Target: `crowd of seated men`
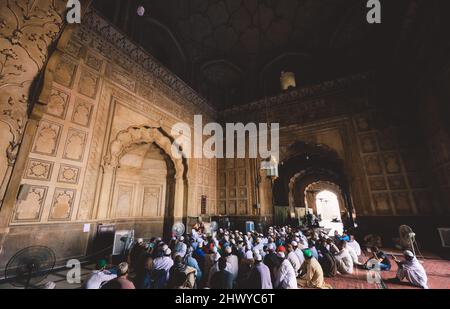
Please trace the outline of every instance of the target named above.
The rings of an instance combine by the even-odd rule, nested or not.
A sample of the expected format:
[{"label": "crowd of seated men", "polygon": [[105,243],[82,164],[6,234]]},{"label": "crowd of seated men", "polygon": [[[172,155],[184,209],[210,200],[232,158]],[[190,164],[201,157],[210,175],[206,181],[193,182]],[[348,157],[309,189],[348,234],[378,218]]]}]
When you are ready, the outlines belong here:
[{"label": "crowd of seated men", "polygon": [[[288,226],[278,227],[270,227],[266,233],[233,231],[221,228],[211,235],[205,234],[201,226],[196,224],[189,235],[174,237],[166,241],[160,238],[153,238],[148,241],[139,238],[128,253],[127,261],[114,266],[107,265],[106,259],[98,263],[97,268],[86,281],[83,286],[88,289],[196,289],[200,288],[223,289],[286,289],[309,288],[332,288],[325,282],[324,277],[333,277],[338,274],[351,275],[356,267],[370,271],[387,271],[391,269],[391,260],[385,253],[377,248],[370,248],[372,255],[367,262],[361,263],[362,254],[360,245],[351,234],[336,232],[331,238],[319,229],[302,230]],[[410,284],[427,289],[427,277],[424,269],[411,251],[404,251],[404,261],[394,260],[399,265],[396,280],[407,280]],[[134,277],[129,276],[130,271]]]}]

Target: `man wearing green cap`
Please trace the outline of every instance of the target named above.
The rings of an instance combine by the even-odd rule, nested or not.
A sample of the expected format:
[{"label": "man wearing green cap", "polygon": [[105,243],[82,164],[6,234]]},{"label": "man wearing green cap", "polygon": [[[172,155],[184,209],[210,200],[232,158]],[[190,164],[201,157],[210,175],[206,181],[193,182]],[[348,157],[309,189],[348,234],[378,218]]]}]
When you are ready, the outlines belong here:
[{"label": "man wearing green cap", "polygon": [[300,276],[299,283],[301,287],[314,288],[330,288],[332,287],[326,284],[325,285],[323,271],[318,261],[314,258],[311,250],[306,248],[303,252],[305,259],[305,261],[300,269]]},{"label": "man wearing green cap", "polygon": [[117,275],[113,274],[107,270],[105,269],[107,265],[107,261],[104,259],[100,259],[96,267],[98,269],[94,271],[84,285],[85,289],[100,289],[102,285],[117,277]]}]

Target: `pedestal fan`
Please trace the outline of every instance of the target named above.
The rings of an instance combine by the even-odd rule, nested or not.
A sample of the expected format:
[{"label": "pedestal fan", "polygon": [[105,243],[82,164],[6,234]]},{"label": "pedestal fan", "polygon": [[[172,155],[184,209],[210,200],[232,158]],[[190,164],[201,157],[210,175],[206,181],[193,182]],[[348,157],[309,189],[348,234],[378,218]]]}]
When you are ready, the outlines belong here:
[{"label": "pedestal fan", "polygon": [[5,269],[5,279],[11,282],[12,286],[28,288],[34,286],[43,281],[53,269],[56,261],[55,254],[50,248],[43,246],[30,246],[18,251],[8,262]]},{"label": "pedestal fan", "polygon": [[416,239],[416,235],[412,229],[412,228],[407,225],[401,225],[399,228],[400,245],[404,251],[405,249],[410,250],[411,250],[416,257],[416,248],[423,260],[423,256],[421,253],[418,245]]}]

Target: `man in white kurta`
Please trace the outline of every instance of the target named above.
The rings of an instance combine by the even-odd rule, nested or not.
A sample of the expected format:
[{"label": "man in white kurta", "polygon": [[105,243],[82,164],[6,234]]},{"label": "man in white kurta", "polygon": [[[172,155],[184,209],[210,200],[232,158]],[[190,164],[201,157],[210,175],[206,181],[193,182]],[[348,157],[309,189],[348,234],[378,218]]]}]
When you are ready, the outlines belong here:
[{"label": "man in white kurta", "polygon": [[300,261],[291,244],[288,244],[287,249],[288,252],[287,259],[292,265],[295,271],[296,275],[297,275],[299,271],[302,264]]},{"label": "man in white kurta", "polygon": [[238,275],[239,269],[239,261],[237,256],[233,254],[232,253],[232,249],[229,245],[225,250],[225,256],[227,263],[227,264],[231,265],[231,268],[229,272],[233,275],[233,281],[236,281]]},{"label": "man in white kurta", "polygon": [[164,250],[164,256],[154,259],[153,264],[153,270],[162,270],[166,271],[167,275],[167,280],[169,280],[169,272],[174,263],[171,257],[171,249],[168,248]]},{"label": "man in white kurta", "polygon": [[427,281],[428,281],[426,272],[424,268],[410,250],[406,250],[404,253],[405,261],[399,261],[395,259],[398,265],[397,277],[400,281],[406,278],[412,285],[423,288],[424,289],[428,289]]},{"label": "man in white kurta", "polygon": [[299,248],[298,247],[298,243],[296,241],[292,241],[291,244],[294,250],[294,252],[297,256],[300,263],[300,266],[304,263],[305,259],[303,251]]},{"label": "man in white kurta", "polygon": [[286,259],[285,260],[285,255],[283,252],[279,252],[278,255],[279,258],[283,259],[280,266],[277,269],[275,273],[275,281],[274,288],[287,289],[298,289],[296,275],[295,271],[293,267],[290,262]]},{"label": "man in white kurta", "polygon": [[363,264],[359,262],[358,256],[355,251],[353,247],[347,246],[347,249],[352,259],[354,265],[361,265]]},{"label": "man in white kurta", "polygon": [[100,289],[102,285],[111,280],[115,279],[118,275],[112,273],[105,269],[106,265],[106,261],[104,260],[100,260],[97,267],[98,269],[94,271],[93,271],[91,275],[84,285],[85,289]]},{"label": "man in white kurta", "polygon": [[359,244],[355,239],[353,235],[350,235],[350,241],[348,241],[347,246],[348,248],[352,248],[358,257],[361,255],[361,248]]},{"label": "man in white kurta", "polygon": [[342,241],[340,245],[340,251],[334,255],[337,262],[338,271],[342,274],[352,274],[353,272],[353,267],[354,265],[353,260],[350,254],[348,249],[346,247],[346,242]]}]

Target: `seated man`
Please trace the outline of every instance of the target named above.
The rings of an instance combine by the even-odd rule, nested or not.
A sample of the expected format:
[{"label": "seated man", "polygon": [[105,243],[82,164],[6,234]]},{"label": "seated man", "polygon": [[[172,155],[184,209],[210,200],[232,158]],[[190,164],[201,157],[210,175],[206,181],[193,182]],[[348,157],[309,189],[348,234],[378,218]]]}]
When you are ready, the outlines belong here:
[{"label": "seated man", "polygon": [[361,254],[361,248],[359,244],[356,240],[354,236],[350,234],[349,236],[349,240],[347,244],[347,246],[353,248],[353,249],[357,256],[360,256]]},{"label": "seated man", "polygon": [[133,283],[129,280],[128,279],[128,271],[129,267],[127,262],[123,262],[118,265],[118,277],[114,279],[109,281],[101,287],[103,288],[101,289],[135,289],[135,287]]},{"label": "seated man", "polygon": [[255,254],[255,267],[252,269],[249,277],[247,286],[252,289],[273,289],[273,287],[269,268],[262,262],[263,258],[260,254]]},{"label": "seated man", "polygon": [[339,244],[338,248],[339,252],[335,254],[335,258],[337,262],[337,266],[338,270],[341,274],[352,274],[353,272],[353,260],[350,255],[349,251],[346,246],[346,241],[342,240]]},{"label": "seated man", "polygon": [[[372,260],[376,260],[378,262],[379,268],[382,271],[389,271],[391,268],[391,264],[389,259],[386,254],[377,247],[373,247],[371,250],[373,254],[372,258],[371,258],[364,264],[364,268],[369,269],[368,262]],[[373,265],[372,268],[373,268],[377,265]]]},{"label": "seated man", "polygon": [[335,258],[333,254],[332,255],[326,247],[326,243],[323,239],[319,244],[318,249],[319,256],[319,260],[318,260],[326,277],[332,277],[336,276],[337,272],[337,263]]},{"label": "seated man", "polygon": [[107,263],[105,259],[101,259],[98,263],[96,267],[98,269],[94,271],[84,285],[85,290],[86,289],[100,289],[102,285],[113,279],[114,279],[118,276],[116,274],[112,274],[110,271],[106,270]]},{"label": "seated man", "polygon": [[211,279],[211,283],[210,288],[213,289],[232,289],[233,287],[233,274],[226,270],[228,264],[226,258],[222,257],[221,257],[218,262],[218,266],[219,270],[218,272],[214,273]]},{"label": "seated man", "polygon": [[274,288],[279,289],[296,289],[298,288],[297,284],[296,275],[295,271],[291,263],[285,258],[285,254],[279,251],[277,255],[281,262],[277,268],[276,266],[275,277]]},{"label": "seated man", "polygon": [[424,289],[428,289],[427,280],[427,276],[426,272],[424,268],[420,263],[415,256],[409,249],[403,252],[405,260],[400,262],[395,256],[392,256],[394,260],[398,266],[397,276],[395,279],[401,281],[405,278],[413,285]]},{"label": "seated man", "polygon": [[324,281],[324,276],[322,268],[318,261],[314,257],[310,249],[304,250],[305,261],[302,266],[300,270],[300,281],[299,283],[301,287],[316,288],[330,288],[330,286],[326,285]]},{"label": "seated man", "polygon": [[184,263],[183,258],[179,255],[177,255],[174,260],[174,264],[169,271],[169,275],[168,288],[172,289],[187,288],[191,289],[195,287],[196,277],[196,270],[188,265]]},{"label": "seated man", "polygon": [[302,264],[299,259],[297,255],[294,250],[295,250],[292,244],[288,244],[287,247],[288,254],[287,257],[288,260],[292,265],[294,269],[296,274],[298,274],[299,271]]}]

